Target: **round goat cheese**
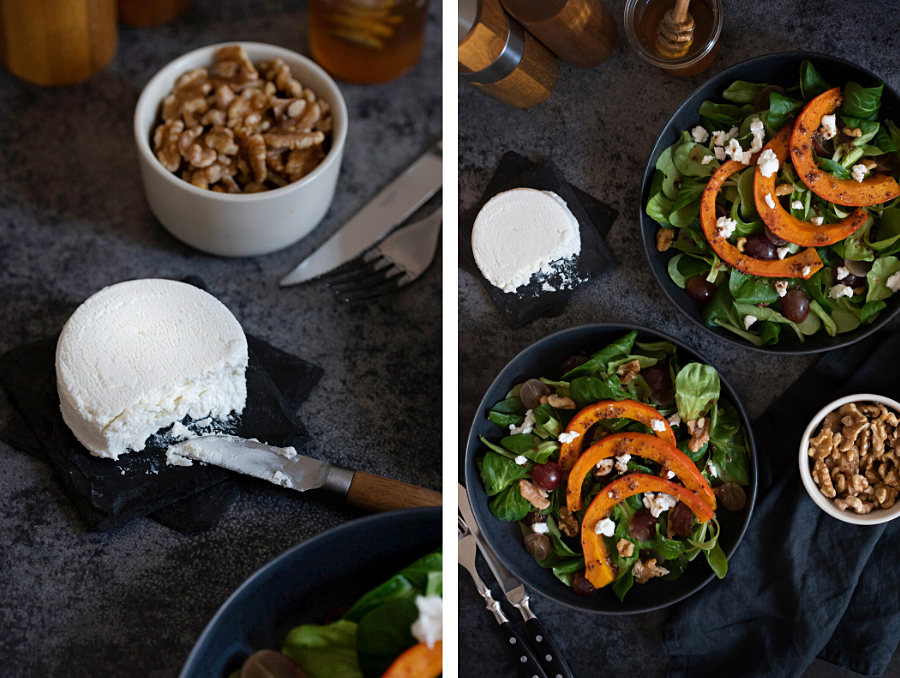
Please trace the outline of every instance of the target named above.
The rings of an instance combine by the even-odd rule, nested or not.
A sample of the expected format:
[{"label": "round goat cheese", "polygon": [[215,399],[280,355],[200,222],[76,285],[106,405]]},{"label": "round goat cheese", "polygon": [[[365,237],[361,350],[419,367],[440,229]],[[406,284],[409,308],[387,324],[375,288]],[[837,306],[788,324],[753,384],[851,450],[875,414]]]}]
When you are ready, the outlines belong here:
[{"label": "round goat cheese", "polygon": [[90,297],[75,311],[61,332],[56,351],[57,385],[63,419],[75,436],[94,456],[116,459],[125,452],[143,450],[148,437],[190,415],[193,420],[206,417],[225,418],[233,411],[241,414],[246,402],[247,341],[239,322],[219,300],[194,286],[170,280],[148,279],[123,282],[107,287]]},{"label": "round goat cheese", "polygon": [[472,232],[472,248],[478,268],[491,284],[509,293],[528,283],[532,275],[539,272],[549,274],[554,272],[554,262],[570,259],[580,253],[581,242],[578,222],[562,198],[552,192],[525,188],[519,188],[500,193],[487,202],[477,215]]}]

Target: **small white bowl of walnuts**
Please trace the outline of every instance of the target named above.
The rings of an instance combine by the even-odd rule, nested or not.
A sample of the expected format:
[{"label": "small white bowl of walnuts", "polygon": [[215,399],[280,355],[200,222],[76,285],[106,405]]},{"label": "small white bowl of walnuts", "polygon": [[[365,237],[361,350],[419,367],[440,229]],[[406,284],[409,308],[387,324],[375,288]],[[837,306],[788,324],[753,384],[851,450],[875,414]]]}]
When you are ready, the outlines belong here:
[{"label": "small white bowl of walnuts", "polygon": [[897,401],[876,394],[856,394],[841,398],[824,407],[812,420],[806,429],[800,444],[799,463],[802,481],[809,495],[818,506],[834,517],[847,523],[868,525],[886,522],[900,515],[900,405]]},{"label": "small white bowl of walnuts", "polygon": [[254,256],[282,249],[306,236],[322,220],[332,201],[340,169],[348,123],[346,104],[335,82],[314,62],[290,50],[260,43],[225,43],[199,48],[172,61],[152,78],[140,95],[134,115],[134,129],[144,189],[152,211],[167,230],[181,240],[201,250],[222,256]]}]

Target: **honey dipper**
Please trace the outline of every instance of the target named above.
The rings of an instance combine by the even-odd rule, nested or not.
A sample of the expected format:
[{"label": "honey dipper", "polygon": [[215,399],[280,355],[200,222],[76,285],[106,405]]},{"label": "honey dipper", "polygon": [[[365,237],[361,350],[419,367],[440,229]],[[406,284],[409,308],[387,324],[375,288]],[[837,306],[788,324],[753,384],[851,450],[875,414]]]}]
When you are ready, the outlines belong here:
[{"label": "honey dipper", "polygon": [[675,7],[667,11],[660,23],[656,43],[656,48],[660,55],[669,59],[675,59],[685,56],[689,49],[693,39],[694,21],[688,10],[690,0],[677,0]]}]

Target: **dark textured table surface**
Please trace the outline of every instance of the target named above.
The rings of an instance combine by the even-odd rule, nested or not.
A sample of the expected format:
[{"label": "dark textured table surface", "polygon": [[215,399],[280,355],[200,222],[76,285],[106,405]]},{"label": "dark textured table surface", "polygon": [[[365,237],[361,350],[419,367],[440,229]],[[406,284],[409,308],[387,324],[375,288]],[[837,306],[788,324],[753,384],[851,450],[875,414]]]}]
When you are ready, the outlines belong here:
[{"label": "dark textured table surface", "polygon": [[[712,361],[738,391],[753,418],[759,414],[815,359],[810,357],[778,358],[732,347],[702,332],[668,301],[647,268],[637,223],[641,177],[655,140],[675,108],[706,78],[748,58],[779,51],[811,50],[843,57],[875,71],[894,87],[900,87],[900,66],[895,58],[899,44],[894,26],[895,4],[889,1],[857,3],[828,0],[821,2],[726,2],[721,52],[709,72],[687,79],[675,79],[640,60],[628,47],[622,23],[623,0],[604,0],[620,27],[617,49],[608,61],[592,70],[578,70],[561,63],[557,88],[546,102],[525,112],[508,108],[461,82],[459,89],[459,130],[460,210],[473,205],[503,152],[513,150],[534,157],[551,157],[570,181],[620,210],[620,215],[607,241],[619,261],[618,267],[573,296],[564,315],[540,320],[512,332],[473,278],[465,272],[459,272],[460,393],[459,424],[461,449],[482,394],[509,359],[536,340],[559,329],[594,321],[633,322],[657,328],[690,344]],[[577,677],[586,678],[607,674],[665,676],[668,661],[659,638],[664,613],[612,618],[577,613],[538,597],[532,607],[558,641]],[[514,669],[499,645],[500,636],[464,570],[460,570],[460,646],[468,658],[461,666],[460,676],[513,675]],[[817,660],[807,669],[806,678],[842,678],[857,675]],[[885,676],[900,676],[900,659],[896,656]]]},{"label": "dark textured table surface", "polygon": [[[438,490],[440,482],[441,457],[429,440],[439,439],[441,383],[440,256],[420,281],[400,292],[363,305],[343,306],[321,284],[278,289],[279,277],[414,159],[441,130],[440,0],[432,0],[424,57],[411,73],[393,83],[369,87],[341,85],[350,113],[350,128],[336,200],[322,225],[304,242],[263,258],[227,260],[198,253],[171,237],[152,216],[142,194],[130,119],[141,88],[160,67],[191,48],[220,41],[245,40],[273,43],[307,54],[305,3],[277,0],[212,2],[196,0],[189,12],[168,27],[120,30],[120,47],[112,63],[86,84],[42,90],[0,73],[0,351],[57,333],[78,303],[104,286],[128,278],[198,276],[235,314],[245,330],[323,367],[326,374],[299,413],[314,438],[310,455]],[[175,677],[199,634],[218,607],[245,578],[276,555],[318,533],[362,514],[321,492],[303,495],[260,483],[244,489],[216,529],[187,537],[145,518],[110,532],[89,534],[48,466],[1,443],[0,570],[4,586],[0,611],[0,677],[99,676]],[[9,402],[0,388],[0,428],[10,414]]]}]

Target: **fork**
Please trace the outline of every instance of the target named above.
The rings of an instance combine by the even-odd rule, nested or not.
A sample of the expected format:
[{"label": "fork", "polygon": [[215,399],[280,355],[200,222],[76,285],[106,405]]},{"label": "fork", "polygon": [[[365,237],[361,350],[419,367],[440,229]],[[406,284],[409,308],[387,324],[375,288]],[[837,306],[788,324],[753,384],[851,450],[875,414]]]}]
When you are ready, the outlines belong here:
[{"label": "fork", "polygon": [[360,301],[391,292],[410,284],[424,273],[435,258],[442,221],[442,207],[439,206],[432,214],[391,234],[378,245],[356,258],[344,264],[322,278],[341,300],[348,302]]},{"label": "fork", "polygon": [[476,553],[477,547],[475,539],[464,519],[458,515],[458,561],[470,574],[479,593],[486,603],[486,607],[493,615],[506,637],[507,642],[504,644],[523,678],[547,678],[546,674],[531,649],[522,636],[511,623],[501,608],[500,602],[494,599],[490,590],[479,576],[476,567]]}]

